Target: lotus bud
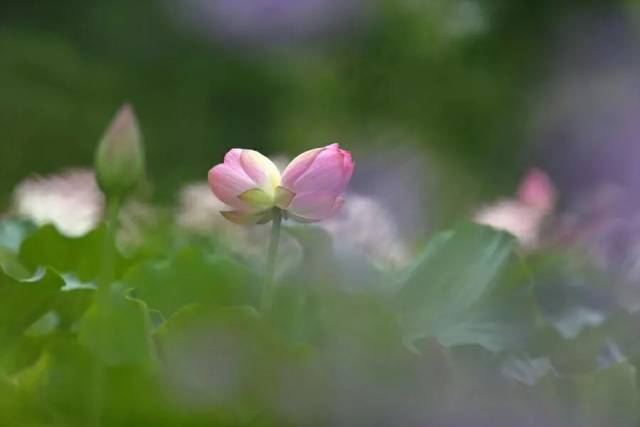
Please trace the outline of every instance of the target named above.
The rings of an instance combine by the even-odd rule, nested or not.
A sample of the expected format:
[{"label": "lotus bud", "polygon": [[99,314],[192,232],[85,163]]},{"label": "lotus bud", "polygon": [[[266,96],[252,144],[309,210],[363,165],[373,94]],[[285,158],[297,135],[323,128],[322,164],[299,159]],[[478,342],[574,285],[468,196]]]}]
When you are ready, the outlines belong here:
[{"label": "lotus bud", "polygon": [[125,197],[134,189],[143,177],[145,172],[145,164],[144,151],[142,143],[142,136],[133,109],[129,104],[125,104],[119,111],[102,138],[97,149],[95,160],[96,177],[101,190],[110,197]]},{"label": "lotus bud", "polygon": [[303,222],[317,222],[332,216],[344,203],[343,192],[353,173],[354,165],[350,153],[339,148],[338,144],[333,144],[326,147],[314,149],[301,154],[288,165],[282,175],[272,161],[256,151],[241,149],[232,149],[225,156],[224,163],[214,166],[209,173],[209,184],[214,195],[231,209],[221,212],[224,217],[233,222],[243,224],[265,223],[271,220],[274,208],[282,209],[284,216]]},{"label": "lotus bud", "polygon": [[286,209],[288,214],[299,221],[306,222],[314,222],[323,220],[332,216],[341,208],[344,203],[343,193],[353,174],[354,164],[351,154],[347,151],[340,148],[338,144],[332,144],[326,147],[310,150],[301,154],[292,160],[283,173],[282,186],[294,195]]}]

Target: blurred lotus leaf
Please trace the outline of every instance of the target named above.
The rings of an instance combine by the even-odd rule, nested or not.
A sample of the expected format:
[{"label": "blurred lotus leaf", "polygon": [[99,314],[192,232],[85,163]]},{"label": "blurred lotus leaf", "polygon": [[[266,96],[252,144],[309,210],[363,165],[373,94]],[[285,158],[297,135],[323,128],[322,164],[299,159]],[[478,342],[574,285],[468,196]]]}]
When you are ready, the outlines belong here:
[{"label": "blurred lotus leaf", "polygon": [[509,266],[519,267],[512,252],[515,242],[514,238],[506,233],[496,231],[488,227],[471,224],[464,224],[452,230],[439,233],[427,245],[424,251],[408,269],[400,280],[397,298],[401,323],[405,329],[405,342],[411,346],[419,339],[435,335],[446,346],[461,344],[480,344],[490,350],[497,351],[517,344],[525,339],[533,319],[532,308],[532,295],[527,290],[527,277],[517,277],[513,280],[503,280]]}]

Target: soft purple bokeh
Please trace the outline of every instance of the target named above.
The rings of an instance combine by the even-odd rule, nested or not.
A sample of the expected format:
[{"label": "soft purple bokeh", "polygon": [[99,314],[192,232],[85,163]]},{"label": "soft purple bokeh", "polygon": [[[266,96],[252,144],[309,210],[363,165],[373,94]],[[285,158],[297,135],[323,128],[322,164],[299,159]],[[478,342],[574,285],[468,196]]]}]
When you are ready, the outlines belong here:
[{"label": "soft purple bokeh", "polygon": [[357,160],[357,171],[350,186],[353,191],[377,200],[381,207],[387,210],[396,224],[400,238],[410,246],[416,245],[430,230],[438,214],[438,208],[435,204],[436,199],[436,174],[424,152],[409,140],[392,136],[387,136],[380,140],[384,145],[377,147],[371,143],[366,151],[353,153]]},{"label": "soft purple bokeh", "polygon": [[597,15],[573,16],[570,22],[561,22],[554,37],[556,47],[551,54],[548,71],[551,77],[537,88],[533,127],[534,152],[539,164],[547,170],[563,195],[570,202],[603,185],[616,184],[628,191],[640,187],[640,169],[637,164],[640,157],[640,52],[637,48],[638,32],[628,16],[612,7],[601,9]]},{"label": "soft purple bokeh", "polygon": [[166,0],[172,11],[177,11],[176,16],[187,25],[212,38],[231,45],[243,45],[257,47],[289,46],[313,39],[323,38],[343,32],[352,32],[360,25],[367,9],[373,5],[375,1],[353,0]]},{"label": "soft purple bokeh", "polygon": [[559,191],[561,202],[561,212],[557,237],[562,243],[581,246],[589,253],[598,267],[622,277],[626,283],[620,295],[623,305],[632,311],[640,310],[640,229],[640,200],[637,196],[640,183],[640,52],[637,48],[638,32],[636,23],[631,21],[632,16],[614,5],[609,5],[588,14],[574,15],[570,19],[558,23],[556,31],[552,35],[556,48],[550,54],[547,80],[538,88],[533,117],[533,154],[539,164],[549,172]]}]

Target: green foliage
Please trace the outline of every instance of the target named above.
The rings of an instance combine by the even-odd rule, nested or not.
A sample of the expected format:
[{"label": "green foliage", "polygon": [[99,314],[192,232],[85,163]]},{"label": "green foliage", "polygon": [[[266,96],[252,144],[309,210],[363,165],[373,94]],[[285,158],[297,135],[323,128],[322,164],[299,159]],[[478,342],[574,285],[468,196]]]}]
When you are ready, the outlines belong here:
[{"label": "green foliage", "polygon": [[[170,231],[162,250],[132,252],[133,258],[117,253],[113,283],[103,287],[102,262],[106,238],[103,227],[79,238],[66,238],[50,225],[33,230],[31,225],[0,221],[0,230],[25,230],[0,234],[1,254],[0,295],[0,422],[7,425],[126,425],[193,426],[372,425],[384,418],[391,425],[437,425],[444,420],[463,423],[527,418],[554,425],[635,426],[639,410],[635,366],[640,354],[637,338],[638,315],[630,314],[610,299],[594,322],[583,296],[607,291],[603,284],[572,286],[559,279],[585,265],[568,254],[556,254],[554,259],[518,255],[513,237],[486,227],[465,223],[435,236],[404,271],[372,274],[366,261],[343,260],[334,253],[330,235],[314,227],[289,227],[286,235],[294,237],[302,250],[301,258],[290,252],[297,245],[283,245],[282,258],[291,261],[279,277],[280,283],[271,312],[259,313],[256,309],[264,273],[259,263],[240,260],[219,240],[215,245]],[[150,247],[157,238],[155,228],[151,233],[139,247]]]},{"label": "green foliage", "polygon": [[583,423],[592,423],[600,425],[632,426],[637,425],[638,417],[637,409],[638,401],[637,375],[635,367],[627,363],[620,363],[590,374],[574,378],[569,381],[569,386],[576,392],[571,402],[576,415],[576,421]]},{"label": "green foliage", "polygon": [[[105,231],[104,227],[99,228],[82,237],[74,238],[63,236],[53,225],[46,225],[25,239],[20,249],[20,259],[28,269],[34,270],[42,266],[50,266],[60,272],[71,274],[82,282],[88,282],[97,277],[101,266],[101,258]],[[116,270],[121,273],[126,262],[120,255],[116,263]]]},{"label": "green foliage", "polygon": [[78,341],[89,349],[100,361],[109,366],[124,364],[141,364],[148,363],[152,358],[152,354],[150,338],[152,325],[148,315],[148,309],[144,302],[115,292],[106,302],[96,301],[86,312],[79,323],[78,334]]},{"label": "green foliage", "polygon": [[134,289],[134,294],[148,304],[150,308],[158,311],[167,318],[180,308],[189,304],[218,305],[233,305],[257,301],[258,290],[256,280],[259,280],[248,268],[233,260],[222,256],[208,254],[199,248],[184,248],[167,259],[151,259],[142,261],[129,269],[123,280]]},{"label": "green foliage", "polygon": [[15,343],[26,329],[47,312],[52,309],[64,283],[63,279],[52,270],[48,269],[41,272],[31,279],[25,280],[16,280],[4,273],[0,273],[0,297],[4,308],[0,313],[0,345],[7,347]]},{"label": "green foliage", "polygon": [[520,267],[512,252],[516,241],[506,233],[498,233],[489,228],[468,224],[464,224],[455,230],[441,233],[432,239],[400,281],[401,288],[398,293],[399,312],[404,329],[406,342],[411,346],[418,339],[435,335],[444,345],[479,344],[493,351],[500,351],[523,340],[527,325],[532,323],[527,317],[532,318],[531,303],[532,296],[527,292],[528,278],[522,274],[512,274],[511,280],[502,280],[502,276],[510,263]]}]

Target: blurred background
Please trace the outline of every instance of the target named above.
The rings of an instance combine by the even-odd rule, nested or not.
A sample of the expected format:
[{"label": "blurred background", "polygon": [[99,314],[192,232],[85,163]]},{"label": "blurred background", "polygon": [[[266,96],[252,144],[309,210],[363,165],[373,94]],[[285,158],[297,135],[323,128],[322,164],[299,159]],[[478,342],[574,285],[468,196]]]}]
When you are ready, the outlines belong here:
[{"label": "blurred background", "polygon": [[[307,148],[338,142],[354,152],[358,165],[353,188],[360,192],[379,193],[407,229],[449,225],[482,201],[513,192],[525,171],[535,165],[549,172],[565,204],[585,190],[609,183],[632,189],[640,178],[636,158],[640,128],[640,54],[636,46],[640,24],[640,7],[634,1],[542,0],[211,0],[70,0],[44,3],[31,0],[3,0],[0,11],[0,207],[8,206],[15,183],[32,174],[48,174],[73,166],[91,166],[96,142],[120,105],[127,100],[135,106],[144,133],[154,200],[170,204],[184,182],[204,179],[207,171],[231,147],[253,148],[269,154],[291,156]],[[411,216],[418,206],[420,219]]]},{"label": "blurred background", "polygon": [[[0,344],[20,342],[0,357],[0,397],[8,387],[20,393],[0,401],[0,424],[10,425],[80,425],[104,415],[108,425],[279,425],[283,415],[293,425],[374,426],[637,426],[640,308],[640,1],[626,0],[72,0],[61,1],[1,0],[0,5],[0,261],[2,297]],[[281,243],[275,315],[261,317],[245,305],[257,305],[269,227],[233,228],[217,212],[225,207],[211,196],[204,177],[231,147],[252,148],[272,156],[280,164],[304,150],[337,142],[353,153],[357,166],[343,211],[317,227],[287,227]],[[119,283],[113,285],[114,302],[95,302],[91,284],[102,277],[104,199],[90,169],[98,140],[122,103],[134,105],[145,139],[150,192],[122,207],[117,243],[126,256],[117,259]],[[515,257],[507,235],[468,224],[435,235],[424,251],[417,249],[437,230],[451,227],[464,218],[512,232],[520,243]],[[17,283],[41,265],[53,268],[38,287]],[[155,351],[161,353],[164,369],[157,371]],[[26,307],[35,307],[31,318],[21,316]],[[106,332],[103,319],[118,322]],[[98,375],[105,364],[106,382]]]}]

